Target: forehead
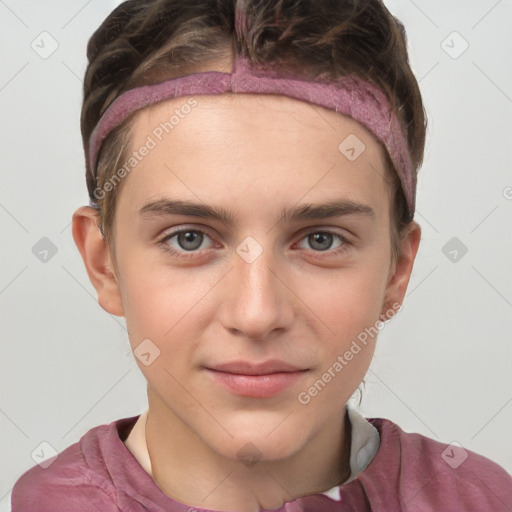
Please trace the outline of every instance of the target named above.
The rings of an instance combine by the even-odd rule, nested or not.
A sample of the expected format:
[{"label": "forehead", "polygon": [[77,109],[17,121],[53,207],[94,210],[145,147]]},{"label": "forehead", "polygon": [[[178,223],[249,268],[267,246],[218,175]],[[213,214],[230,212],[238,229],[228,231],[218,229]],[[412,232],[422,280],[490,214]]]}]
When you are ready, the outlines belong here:
[{"label": "forehead", "polygon": [[237,202],[241,195],[294,202],[307,195],[310,201],[330,194],[338,198],[343,193],[352,199],[373,204],[376,210],[386,208],[386,161],[384,148],[366,128],[349,117],[316,105],[284,96],[269,94],[230,94],[202,95],[177,98],[156,104],[137,112],[132,121],[132,133],[129,153],[138,152],[145,146],[150,148],[129,174],[123,195],[135,206],[165,193],[184,195],[191,199],[207,198],[209,203],[219,200]]},{"label": "forehead", "polygon": [[218,123],[215,127],[222,130],[224,124],[225,130],[240,124],[251,124],[253,129],[259,126],[271,131],[288,130],[302,131],[319,129],[323,131],[330,129],[339,135],[346,131],[357,133],[371,144],[370,138],[377,142],[373,136],[364,126],[347,116],[318,105],[279,94],[221,93],[223,94],[186,96],[163,101],[138,111],[133,118],[132,125],[135,135],[144,135],[155,130],[157,135],[159,125],[169,123],[166,127],[172,131],[183,132],[185,125],[206,123],[214,121]]}]

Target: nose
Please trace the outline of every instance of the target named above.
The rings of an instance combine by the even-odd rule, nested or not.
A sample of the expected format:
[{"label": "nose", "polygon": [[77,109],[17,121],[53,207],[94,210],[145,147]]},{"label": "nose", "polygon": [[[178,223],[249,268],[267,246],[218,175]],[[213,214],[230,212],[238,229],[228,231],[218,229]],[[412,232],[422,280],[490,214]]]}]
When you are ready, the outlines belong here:
[{"label": "nose", "polygon": [[267,338],[275,331],[279,330],[283,331],[291,325],[294,318],[293,295],[286,283],[283,267],[278,264],[272,250],[262,250],[261,254],[254,260],[244,257],[242,252],[233,254],[233,267],[227,276],[226,289],[227,300],[223,301],[221,313],[221,321],[225,328],[234,334],[256,340],[263,340]]}]

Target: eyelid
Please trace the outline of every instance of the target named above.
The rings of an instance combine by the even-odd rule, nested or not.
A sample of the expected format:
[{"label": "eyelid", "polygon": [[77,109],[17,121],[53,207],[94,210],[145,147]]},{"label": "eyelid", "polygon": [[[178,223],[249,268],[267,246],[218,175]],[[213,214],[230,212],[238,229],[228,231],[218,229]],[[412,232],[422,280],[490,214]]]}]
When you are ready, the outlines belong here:
[{"label": "eyelid", "polygon": [[208,233],[209,230],[202,227],[180,225],[180,226],[165,232],[158,238],[156,244],[165,252],[175,257],[188,259],[189,258],[196,258],[210,251],[211,247],[189,251],[183,250],[185,249],[176,248],[169,244],[169,241],[183,232],[192,231],[199,232],[212,240],[212,246],[215,246],[216,243],[212,236]]},{"label": "eyelid", "polygon": [[347,236],[329,229],[314,229],[307,232],[302,236],[300,237],[299,241],[294,244],[294,246],[298,246],[311,235],[319,233],[329,234],[338,239],[340,243],[336,247],[327,249],[323,251],[298,247],[298,251],[303,251],[312,255],[316,258],[323,258],[331,256],[337,256],[346,251],[354,245]]},{"label": "eyelid", "polygon": [[202,226],[182,224],[173,228],[168,228],[170,229],[164,231],[158,238],[160,239],[176,235],[183,232],[190,231],[195,231],[200,232],[212,238],[211,231],[208,227]]},{"label": "eyelid", "polygon": [[299,232],[300,240],[301,240],[306,236],[317,233],[326,233],[338,236],[345,240],[347,243],[351,243],[356,236],[348,230],[343,228],[339,228],[323,226],[311,226],[306,228],[305,228]]},{"label": "eyelid", "polygon": [[[213,242],[213,246],[220,246],[209,233],[210,229],[205,226],[189,225],[184,224],[166,231],[159,237],[157,243],[162,246],[169,252],[189,257],[199,256],[209,251],[211,247],[191,251],[187,251],[182,249],[177,249],[167,244],[169,240],[183,232],[190,231],[195,231],[207,236]],[[333,249],[329,249],[325,251],[316,251],[312,249],[300,249],[309,252],[322,257],[322,254],[328,255],[332,255],[344,250],[353,244],[350,237],[345,234],[346,229],[342,234],[332,227],[310,226],[300,231],[298,235],[299,239],[294,245],[301,243],[307,237],[313,234],[322,233],[330,234],[340,239],[341,244]]]}]

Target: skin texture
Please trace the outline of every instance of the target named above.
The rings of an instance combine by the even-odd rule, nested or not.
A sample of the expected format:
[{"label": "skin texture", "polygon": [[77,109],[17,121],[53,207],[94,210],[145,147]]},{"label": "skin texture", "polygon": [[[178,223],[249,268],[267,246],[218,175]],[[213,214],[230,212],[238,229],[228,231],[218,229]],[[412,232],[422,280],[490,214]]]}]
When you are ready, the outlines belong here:
[{"label": "skin texture", "polygon": [[[420,240],[420,226],[413,222],[402,243],[402,254],[396,263],[390,260],[390,198],[387,187],[385,150],[363,126],[341,114],[280,95],[196,96],[197,104],[121,182],[114,220],[114,244],[110,249],[101,236],[94,211],[88,207],[78,208],[73,217],[73,234],[101,306],[109,313],[126,317],[132,350],[147,338],[161,351],[158,357],[147,366],[136,360],[148,383],[149,410],[146,433],[154,480],[166,494],[187,505],[213,509],[251,511],[275,508],[297,497],[325,490],[346,479],[349,473],[348,430],[345,423],[345,405],[367,372],[378,338],[374,337],[306,404],[299,403],[298,394],[310,388],[347,350],[358,334],[374,325],[395,304],[402,304]],[[306,370],[292,387],[270,398],[239,397],[218,384],[204,367],[237,360],[260,362],[276,358]],[[231,212],[233,222],[175,214],[144,217],[138,212],[145,204],[165,198],[202,203]],[[341,199],[355,201],[373,208],[374,216],[356,214],[320,219],[280,220],[282,210]],[[188,100],[184,97],[163,102],[138,112],[133,119],[132,151],[141,147],[154,128]],[[176,236],[164,244],[183,254],[179,257],[165,251],[159,242],[176,228],[203,231],[206,235],[195,254]],[[351,162],[337,148],[350,133],[356,135],[366,147],[357,159]],[[245,464],[238,452],[244,447],[257,459],[255,464]],[[262,253],[250,263],[240,256],[240,246],[252,256]],[[315,245],[315,232],[335,234]]]}]

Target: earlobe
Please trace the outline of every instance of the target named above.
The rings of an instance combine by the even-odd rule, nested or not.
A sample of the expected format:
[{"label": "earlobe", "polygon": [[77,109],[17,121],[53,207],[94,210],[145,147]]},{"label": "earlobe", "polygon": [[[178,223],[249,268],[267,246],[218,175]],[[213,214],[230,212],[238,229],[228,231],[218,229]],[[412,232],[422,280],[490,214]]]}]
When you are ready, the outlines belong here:
[{"label": "earlobe", "polygon": [[389,319],[389,310],[396,310],[403,303],[412,271],[414,262],[417,254],[421,237],[421,226],[413,220],[409,226],[401,242],[401,253],[394,265],[393,273],[390,276],[386,288],[381,315]]},{"label": "earlobe", "polygon": [[125,316],[118,282],[113,265],[109,247],[98,226],[98,215],[95,209],[85,205],[74,212],[72,222],[72,231],[74,240],[84,262],[90,280],[96,290],[100,306],[109,313],[118,316]]}]

